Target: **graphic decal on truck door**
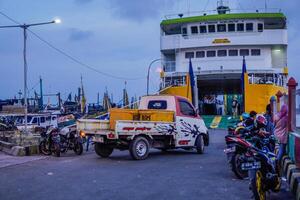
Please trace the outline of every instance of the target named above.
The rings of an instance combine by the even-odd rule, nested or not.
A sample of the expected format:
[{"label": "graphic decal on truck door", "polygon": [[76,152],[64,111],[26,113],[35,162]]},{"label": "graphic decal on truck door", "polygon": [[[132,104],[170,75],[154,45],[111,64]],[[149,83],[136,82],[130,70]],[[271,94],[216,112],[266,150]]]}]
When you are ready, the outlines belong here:
[{"label": "graphic decal on truck door", "polygon": [[160,124],[156,126],[155,125],[155,129],[161,134],[168,135],[176,135],[177,133],[176,126],[173,124]]},{"label": "graphic decal on truck door", "polygon": [[189,136],[190,135],[194,138],[200,134],[199,128],[201,128],[195,124],[193,125],[192,125],[188,123],[182,119],[180,119],[181,127],[180,125],[181,129],[181,132],[184,133],[185,137]]}]

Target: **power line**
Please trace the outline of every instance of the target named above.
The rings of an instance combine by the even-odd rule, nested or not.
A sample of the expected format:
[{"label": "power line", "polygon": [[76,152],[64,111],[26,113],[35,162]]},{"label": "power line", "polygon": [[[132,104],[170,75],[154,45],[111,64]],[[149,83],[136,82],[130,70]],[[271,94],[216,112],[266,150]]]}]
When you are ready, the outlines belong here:
[{"label": "power line", "polygon": [[[41,41],[45,43],[46,45],[54,50],[59,53],[63,55],[74,62],[81,66],[89,69],[104,76],[105,76],[116,79],[123,80],[141,80],[146,79],[146,77],[134,78],[129,78],[120,76],[116,76],[105,72],[103,72],[95,68],[90,65],[84,63],[78,59],[74,57],[62,50],[56,47],[52,44],[40,36],[36,33],[29,29],[27,29],[29,32]],[[10,17],[1,11],[0,10],[0,14],[11,21],[19,25],[21,25],[21,23]]]}]

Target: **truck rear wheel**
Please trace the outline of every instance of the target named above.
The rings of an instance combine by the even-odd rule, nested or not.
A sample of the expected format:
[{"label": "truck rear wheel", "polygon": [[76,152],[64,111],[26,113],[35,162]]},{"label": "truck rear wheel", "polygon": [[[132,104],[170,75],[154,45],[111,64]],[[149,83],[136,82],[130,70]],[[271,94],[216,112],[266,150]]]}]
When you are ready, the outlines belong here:
[{"label": "truck rear wheel", "polygon": [[132,141],[131,141],[129,149],[131,155],[133,159],[138,160],[143,160],[147,158],[149,154],[150,146],[149,142],[146,138],[142,137],[137,137]]},{"label": "truck rear wheel", "polygon": [[105,158],[109,157],[112,153],[113,152],[113,148],[107,145],[99,143],[95,143],[94,145],[95,151],[97,154],[98,155],[101,157]]},{"label": "truck rear wheel", "polygon": [[203,135],[198,135],[197,139],[196,140],[196,149],[198,154],[203,154],[204,152],[204,145],[205,147]]}]

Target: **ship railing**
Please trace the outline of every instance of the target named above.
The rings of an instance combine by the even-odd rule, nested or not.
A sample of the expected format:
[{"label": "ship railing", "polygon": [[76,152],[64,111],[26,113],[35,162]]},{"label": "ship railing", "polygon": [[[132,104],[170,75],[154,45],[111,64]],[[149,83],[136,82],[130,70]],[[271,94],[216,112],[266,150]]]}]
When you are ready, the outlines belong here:
[{"label": "ship railing", "polygon": [[249,80],[249,84],[267,84],[274,85],[282,87],[285,87],[286,83],[287,83],[287,79],[285,75],[278,74],[274,74],[261,76],[262,75],[249,74],[248,78]]},{"label": "ship railing", "polygon": [[174,72],[176,69],[176,62],[174,61],[164,61],[163,64],[163,68],[164,72]]},{"label": "ship railing", "polygon": [[168,80],[164,81],[164,83],[163,88],[170,87],[184,86],[186,85],[186,81],[184,80]]},{"label": "ship railing", "polygon": [[[180,17],[188,17],[199,16],[204,15],[202,16],[208,15],[217,14],[217,9],[213,9],[215,10],[211,10],[203,11],[205,10],[199,11],[193,11],[180,13],[176,13],[165,15],[165,19],[167,20],[170,19],[174,19]],[[228,13],[265,13],[280,13],[283,11],[279,8],[260,8],[256,9],[230,9],[230,11]]]}]

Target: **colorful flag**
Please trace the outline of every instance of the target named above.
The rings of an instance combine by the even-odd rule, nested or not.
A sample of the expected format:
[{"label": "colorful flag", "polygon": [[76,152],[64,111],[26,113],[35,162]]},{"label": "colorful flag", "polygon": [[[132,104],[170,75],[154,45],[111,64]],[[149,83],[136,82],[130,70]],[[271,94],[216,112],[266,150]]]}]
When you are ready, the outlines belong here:
[{"label": "colorful flag", "polygon": [[243,63],[242,67],[241,82],[242,90],[242,94],[243,104],[242,102],[243,112],[245,109],[245,75],[247,74],[246,63],[245,56],[243,56]]},{"label": "colorful flag", "polygon": [[190,84],[191,92],[192,96],[191,97],[193,105],[195,105],[194,95],[195,79],[193,70],[191,58],[189,60],[189,76]]}]

